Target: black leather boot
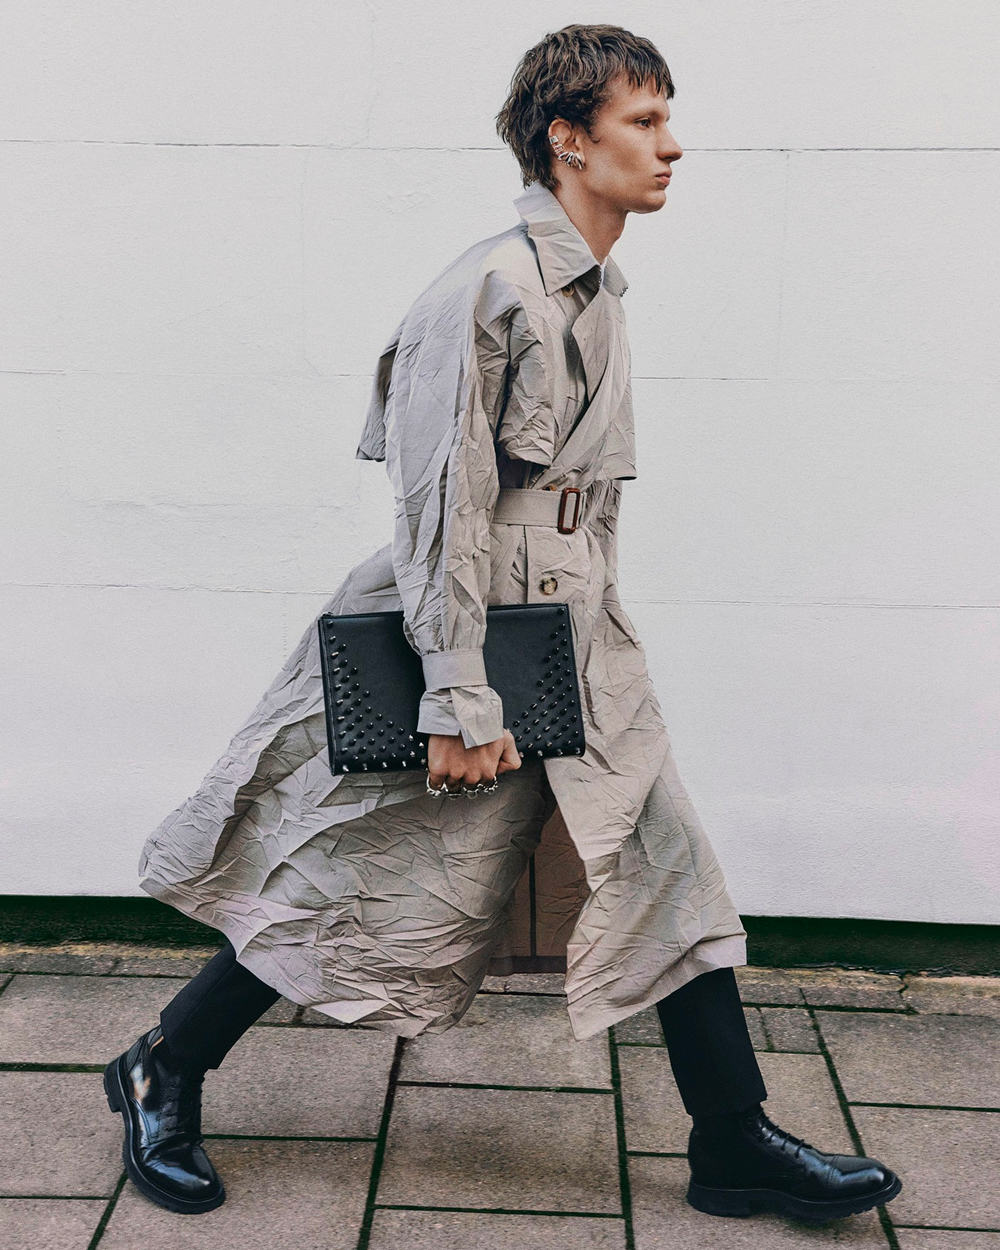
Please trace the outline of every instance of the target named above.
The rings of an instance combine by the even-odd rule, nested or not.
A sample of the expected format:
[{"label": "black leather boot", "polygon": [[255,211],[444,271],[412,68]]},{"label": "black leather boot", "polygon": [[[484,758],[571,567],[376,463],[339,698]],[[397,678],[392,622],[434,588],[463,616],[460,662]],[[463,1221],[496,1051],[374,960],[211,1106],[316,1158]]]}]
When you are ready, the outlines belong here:
[{"label": "black leather boot", "polygon": [[699,1211],[721,1216],[747,1216],[756,1211],[771,1211],[818,1223],[856,1213],[888,1202],[902,1190],[899,1176],[877,1160],[861,1156],[826,1153],[781,1130],[759,1106],[741,1113],[697,1118],[689,1134],[688,1161],[692,1172],[686,1200]]},{"label": "black leather boot", "polygon": [[225,1188],[201,1144],[201,1097],[204,1072],[170,1063],[159,1023],[104,1069],[104,1087],[111,1110],[122,1114],[126,1128],[122,1154],[128,1176],[142,1193],[159,1205],[177,1213],[201,1213],[217,1207],[225,1200]]}]

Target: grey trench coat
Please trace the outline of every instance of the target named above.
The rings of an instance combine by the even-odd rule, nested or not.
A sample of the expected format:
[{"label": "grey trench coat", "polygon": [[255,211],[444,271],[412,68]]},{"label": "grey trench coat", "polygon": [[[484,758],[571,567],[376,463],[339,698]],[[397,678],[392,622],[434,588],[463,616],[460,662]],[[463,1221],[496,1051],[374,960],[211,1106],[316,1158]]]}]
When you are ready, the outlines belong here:
[{"label": "grey trench coat", "polygon": [[[498,739],[504,726],[502,700],[487,684],[482,655],[487,604],[561,601],[570,606],[588,746],[582,757],[524,758],[521,769],[501,775],[495,793],[444,799],[426,793],[426,771],[330,774],[315,624],[310,619],[296,648],[198,789],[148,835],[139,862],[140,888],[227,935],[241,963],[287,997],[338,1020],[407,1036],[444,1031],[463,1017],[486,974],[564,969],[569,1023],[579,1041],[644,1008],[706,970],[746,963],[746,935],[711,845],[679,777],[640,640],[618,597],[616,536],[622,480],[636,477],[628,344],[621,299],[628,283],[611,257],[601,267],[554,194],[536,182],[514,200],[521,221],[465,250],[416,298],[378,360],[356,458],[385,462],[396,500],[392,540],[353,568],[321,611],[403,610],[407,640],[421,656],[426,682],[418,726],[421,731],[458,734],[468,746]],[[523,494],[568,485],[582,488],[581,524],[571,533],[524,520]]]}]

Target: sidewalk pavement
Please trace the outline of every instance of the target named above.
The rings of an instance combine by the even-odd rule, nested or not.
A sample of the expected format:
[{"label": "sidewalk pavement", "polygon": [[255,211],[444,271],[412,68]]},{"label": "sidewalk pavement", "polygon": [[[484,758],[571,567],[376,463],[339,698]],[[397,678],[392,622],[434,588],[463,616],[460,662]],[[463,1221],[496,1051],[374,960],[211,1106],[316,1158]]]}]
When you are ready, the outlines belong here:
[{"label": "sidewalk pavement", "polygon": [[677,1092],[653,1008],[584,1043],[572,1038],[559,974],[487,979],[468,1014],[449,1032],[405,1041],[373,1030],[340,1027],[281,999],[205,1079],[203,1121],[207,1147],[227,1187],[227,1202],[203,1216],[174,1216],[146,1200],[126,1178],[121,1163],[122,1119],[108,1110],[101,1085],[102,1067],[157,1021],[159,1009],[214,952],[88,943],[41,948],[0,946],[0,1247],[9,1250],[255,1250],[508,1250],[733,1250],[842,1245],[864,1250],[1000,1250],[1000,978],[887,975],[836,969],[738,968],[736,972],[769,1095],[764,1108],[782,1127],[825,1150],[874,1155],[900,1173],[904,1190],[890,1205],[816,1228],[770,1214],[743,1220],[702,1215],[685,1203],[687,1119]]}]

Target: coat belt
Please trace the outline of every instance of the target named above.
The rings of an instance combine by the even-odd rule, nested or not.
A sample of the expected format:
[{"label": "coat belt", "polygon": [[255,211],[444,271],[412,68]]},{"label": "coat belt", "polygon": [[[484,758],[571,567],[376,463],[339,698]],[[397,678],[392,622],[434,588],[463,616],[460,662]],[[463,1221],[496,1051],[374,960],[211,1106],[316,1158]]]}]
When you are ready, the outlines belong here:
[{"label": "coat belt", "polygon": [[587,488],[567,486],[562,488],[500,488],[492,518],[495,523],[518,525],[555,525],[561,533],[572,533],[578,528],[582,520]]}]

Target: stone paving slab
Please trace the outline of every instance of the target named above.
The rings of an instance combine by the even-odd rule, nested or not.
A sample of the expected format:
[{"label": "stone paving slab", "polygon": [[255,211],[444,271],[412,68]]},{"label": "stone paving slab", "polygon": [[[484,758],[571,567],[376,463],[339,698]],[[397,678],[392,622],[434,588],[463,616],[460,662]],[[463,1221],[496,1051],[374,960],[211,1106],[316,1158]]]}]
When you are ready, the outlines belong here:
[{"label": "stone paving slab", "polygon": [[779,1006],[800,1006],[806,1003],[815,1006],[840,1006],[844,1008],[877,1008],[896,1011],[904,1010],[903,991],[903,978],[890,973],[877,973],[851,968],[759,968],[753,964],[734,969],[737,983],[740,987],[740,998],[746,1003]]},{"label": "stone paving slab", "polygon": [[794,969],[791,973],[799,983],[806,1002],[813,1006],[861,1007],[903,1010],[905,1006],[901,997],[903,982],[901,976],[867,971],[832,968],[828,969]]},{"label": "stone paving slab", "polygon": [[610,1093],[563,1093],[406,1086],[397,1088],[376,1202],[395,1204],[621,1215],[621,1194],[615,1143],[616,1131],[614,1100]]},{"label": "stone paving slab", "polygon": [[744,1006],[744,1013],[752,1046],[757,1051],[762,1051],[770,1049],[767,1034],[763,1024],[761,1010],[751,1006]]},{"label": "stone paving slab", "polygon": [[107,1197],[111,1194],[121,1173],[122,1118],[109,1110],[99,1075],[90,1073],[0,1072],[0,1105],[3,1109],[3,1131],[0,1135],[0,1195],[11,1196]]},{"label": "stone paving slab", "polygon": [[[769,1094],[763,1105],[768,1116],[788,1132],[803,1138],[823,1151],[855,1153],[825,1062],[820,1056],[761,1053],[756,1056]],[[666,1051],[642,1047],[620,1049],[619,1054],[627,1150],[686,1154],[691,1121],[683,1107]]]},{"label": "stone paving slab", "polygon": [[16,976],[0,997],[0,1062],[105,1064],[128,1047],[137,1036],[157,1023],[160,1009],[178,989],[176,983],[166,978],[112,977],[25,974]]},{"label": "stone paving slab", "polygon": [[329,1030],[261,1028],[254,1026],[238,1040],[218,1069],[208,1071],[203,1089],[203,1127],[206,1134],[269,1136],[375,1137],[378,1132],[395,1045],[394,1037]]},{"label": "stone paving slab", "polygon": [[107,1205],[106,1200],[74,1199],[0,1199],[0,1245],[5,1250],[87,1250],[88,1246]]},{"label": "stone paving slab", "polygon": [[99,1250],[245,1250],[355,1250],[361,1226],[374,1151],[372,1143],[216,1140],[206,1144],[226,1187],[227,1199],[219,1208],[194,1216],[178,1216],[151,1203],[127,1181],[99,1244]]},{"label": "stone paving slab", "polygon": [[564,999],[529,995],[478,994],[469,1009],[458,1023],[445,1033],[415,1037],[406,1044],[399,1077],[404,1080],[446,1081],[501,1085],[576,1086],[611,1089],[611,1071],[607,1034],[603,1032],[583,1042],[574,1039]]},{"label": "stone paving slab", "polygon": [[976,1231],[956,1231],[936,1229],[922,1229],[903,1227],[896,1230],[900,1250],[1000,1250],[1000,1232]]},{"label": "stone paving slab", "polygon": [[[405,1043],[378,1202],[474,1209],[467,1211],[377,1209],[369,1249],[527,1246],[534,1250],[625,1250],[612,1095],[437,1087],[407,1080],[608,1088],[608,1035],[577,1043],[569,1027],[562,973],[488,978],[469,1013],[454,1029]],[[772,969],[736,968],[749,1028],[769,1093],[764,1109],[782,1127],[823,1149],[855,1153],[805,1004],[813,1006],[867,1152],[900,1172],[904,1192],[886,1208],[902,1250],[1000,1250],[1000,1112],[861,1105],[869,1102],[1000,1108],[1000,978],[910,974],[903,978],[838,969]],[[375,1142],[289,1141],[286,1137],[375,1137],[397,1039],[385,1032],[343,1026],[282,999],[236,1045],[230,1057],[206,1078],[204,1126],[209,1150],[228,1184],[231,1199],[218,1211],[183,1223],[184,1242],[214,1250],[356,1245]],[[98,1073],[0,1071],[0,1194],[0,1250],[85,1250],[121,1176],[122,1119],[108,1111]],[[77,943],[55,948],[0,946],[0,1062],[103,1065],[157,1020],[160,1008],[215,951]],[[811,1245],[824,1240],[862,1247],[887,1244],[873,1212],[815,1229],[776,1217],[724,1221],[695,1212],[684,1201],[688,1120],[677,1092],[654,1007],[616,1024],[629,1149],[656,1153],[630,1156],[637,1250]],[[176,1246],[180,1218],[155,1207],[126,1183],[98,1250]],[[339,1193],[335,1149],[366,1151],[353,1180],[354,1214],[331,1208],[330,1192]],[[330,1028],[300,1028],[311,1013]]]},{"label": "stone paving slab", "polygon": [[757,1213],[751,1219],[716,1217],[697,1211],[686,1202],[685,1195],[690,1174],[686,1159],[630,1157],[629,1168],[636,1250],[804,1250],[834,1244],[860,1250],[888,1250],[876,1211],[870,1211],[841,1219],[816,1227],[777,1214]]},{"label": "stone paving slab", "polygon": [[[181,982],[165,977],[78,976],[65,974],[17,974],[0,996],[0,1062],[52,1064],[106,1064],[129,1046],[139,1034],[157,1023],[161,1008],[175,995]],[[298,1006],[281,998],[261,1018],[259,1024],[290,1024]]]},{"label": "stone paving slab", "polygon": [[665,1042],[663,1031],[655,1007],[650,1006],[626,1018],[612,1026],[615,1040],[618,1044],[664,1046]]},{"label": "stone paving slab", "polygon": [[849,1101],[946,1105],[1000,1108],[1000,1020],[974,1016],[921,1016],[880,1013],[826,1012],[817,1010],[816,1017]]},{"label": "stone paving slab", "polygon": [[799,1005],[860,1007],[903,1010],[905,1006],[901,996],[904,981],[897,975],[834,967],[818,968],[773,969],[750,965],[734,968],[742,999],[746,1003],[772,1005]]},{"label": "stone paving slab", "polygon": [[[189,950],[168,951],[146,949],[125,953],[115,958],[110,974],[116,976],[151,976],[176,978],[170,993],[177,993],[189,979],[197,975],[218,951],[210,949],[193,952]],[[299,1012],[299,1005],[282,997],[259,1018],[258,1023],[271,1024],[289,1024],[294,1022]]]},{"label": "stone paving slab", "polygon": [[565,973],[518,973],[505,976],[486,976],[480,987],[482,992],[540,994],[560,995],[565,999]]},{"label": "stone paving slab", "polygon": [[852,1107],[852,1113],[867,1154],[884,1160],[902,1178],[903,1190],[887,1209],[901,1223],[972,1229],[1000,1227],[1000,1115],[994,1112],[946,1111],[917,1108],[869,1107]]},{"label": "stone paving slab", "polygon": [[53,948],[38,946],[20,946],[4,942],[0,947],[0,970],[14,972],[51,973],[70,973],[76,975],[104,975],[111,971],[116,958],[115,952],[100,944],[68,944]]},{"label": "stone paving slab", "polygon": [[402,1246],[415,1250],[576,1250],[626,1250],[624,1219],[613,1217],[600,1218],[552,1215],[533,1215],[377,1209],[373,1223],[369,1250],[399,1250]]},{"label": "stone paving slab", "polygon": [[627,1150],[686,1152],[690,1121],[684,1110],[665,1047],[622,1047],[618,1053]]},{"label": "stone paving slab", "polygon": [[167,949],[151,947],[131,947],[122,943],[111,971],[114,975],[154,975],[190,978],[198,973],[217,952],[218,948],[189,948]]},{"label": "stone paving slab", "polygon": [[758,1009],[770,1044],[766,1049],[781,1052],[820,1053],[819,1041],[808,1012],[802,1009],[778,1007],[762,1007]]},{"label": "stone paving slab", "polygon": [[937,976],[921,973],[906,976],[902,997],[906,1005],[921,1013],[948,1013],[984,1015],[1000,1019],[1000,977],[972,976]]},{"label": "stone paving slab", "polygon": [[734,968],[742,1002],[752,1004],[802,1005],[804,1001],[799,983],[791,970],[769,968],[750,965],[742,965]]}]

